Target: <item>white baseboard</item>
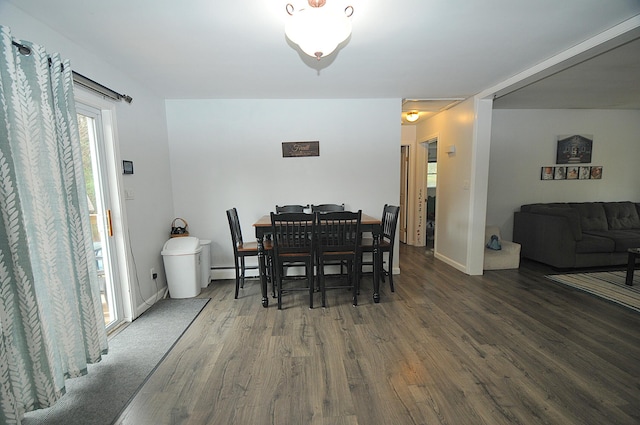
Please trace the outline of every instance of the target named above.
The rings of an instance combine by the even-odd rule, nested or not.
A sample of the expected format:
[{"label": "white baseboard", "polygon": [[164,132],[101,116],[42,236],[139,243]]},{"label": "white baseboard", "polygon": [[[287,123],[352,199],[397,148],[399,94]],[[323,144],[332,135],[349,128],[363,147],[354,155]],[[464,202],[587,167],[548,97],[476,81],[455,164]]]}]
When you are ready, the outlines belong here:
[{"label": "white baseboard", "polygon": [[437,259],[444,262],[449,265],[464,273],[468,274],[468,272],[466,266],[451,259],[438,253],[435,253],[434,256]]},{"label": "white baseboard", "polygon": [[137,306],[135,315],[134,319],[138,317],[147,310],[154,304],[158,301],[163,298],[167,289],[166,285],[158,290],[155,294],[148,298],[144,300],[141,304]]}]

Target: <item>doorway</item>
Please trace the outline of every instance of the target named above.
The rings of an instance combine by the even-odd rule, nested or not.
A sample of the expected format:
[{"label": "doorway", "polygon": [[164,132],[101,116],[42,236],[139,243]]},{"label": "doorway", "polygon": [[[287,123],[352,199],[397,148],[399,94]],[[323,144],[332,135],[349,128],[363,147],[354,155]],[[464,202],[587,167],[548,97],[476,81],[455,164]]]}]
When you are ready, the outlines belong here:
[{"label": "doorway", "polygon": [[123,320],[123,305],[121,293],[121,284],[118,272],[116,246],[113,236],[113,202],[112,197],[114,192],[111,188],[112,183],[109,178],[108,165],[109,161],[106,160],[105,131],[102,118],[102,111],[86,104],[76,103],[77,115],[84,169],[96,266],[100,288],[103,314],[107,330],[114,328]]},{"label": "doorway", "polygon": [[401,148],[401,165],[400,194],[399,229],[399,241],[402,243],[407,243],[407,237],[408,217],[407,212],[408,204],[409,182],[409,146],[402,145]]},{"label": "doorway", "polygon": [[436,198],[437,176],[437,139],[433,139],[426,142],[427,146],[426,183],[425,181],[426,191],[426,195],[425,199],[426,205],[426,217],[425,234],[427,250],[433,251],[435,246],[436,212]]}]

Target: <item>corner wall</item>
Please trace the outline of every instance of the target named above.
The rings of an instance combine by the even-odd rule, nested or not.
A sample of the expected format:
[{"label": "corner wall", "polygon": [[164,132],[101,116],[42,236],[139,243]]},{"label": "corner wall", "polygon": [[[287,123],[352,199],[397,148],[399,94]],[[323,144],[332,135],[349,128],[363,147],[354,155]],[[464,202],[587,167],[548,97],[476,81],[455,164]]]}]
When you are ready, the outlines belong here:
[{"label": "corner wall", "polygon": [[[237,207],[245,241],[256,240],[252,225],[257,219],[273,210],[277,204],[345,203],[348,209],[359,210],[379,218],[385,203],[398,205],[399,198],[401,126],[398,119],[401,109],[401,99],[377,99],[271,100],[265,99],[211,100],[170,100],[166,101],[175,213],[188,220],[192,235],[212,240],[211,246],[215,280],[233,278],[233,253],[226,213],[227,208]],[[282,158],[282,141],[319,141],[319,157]]]},{"label": "corner wall", "polygon": [[[475,231],[470,220],[474,207],[471,192],[476,189],[473,179],[476,168],[474,160],[476,137],[476,107],[474,99],[469,99],[456,106],[433,117],[417,126],[416,140],[420,143],[437,137],[438,143],[438,181],[436,191],[436,223],[434,251],[435,257],[462,271],[472,274],[482,274],[468,267],[474,263],[473,258],[469,258],[471,245]],[[427,149],[419,149],[415,164],[426,164]],[[416,165],[418,175],[416,181],[426,182],[425,167]],[[455,153],[447,153],[449,146],[455,146]],[[480,259],[483,254],[479,251]]]},{"label": "corner wall", "polygon": [[[522,204],[542,202],[623,201],[640,201],[640,168],[638,164],[640,157],[640,111],[620,110],[502,110],[498,109],[493,111],[487,214],[487,223],[498,225],[504,238],[511,241],[513,229],[513,214]],[[557,135],[589,134],[594,136],[591,165],[603,165],[603,176],[601,180],[541,181],[540,176],[541,166],[555,166],[556,158]]]}]

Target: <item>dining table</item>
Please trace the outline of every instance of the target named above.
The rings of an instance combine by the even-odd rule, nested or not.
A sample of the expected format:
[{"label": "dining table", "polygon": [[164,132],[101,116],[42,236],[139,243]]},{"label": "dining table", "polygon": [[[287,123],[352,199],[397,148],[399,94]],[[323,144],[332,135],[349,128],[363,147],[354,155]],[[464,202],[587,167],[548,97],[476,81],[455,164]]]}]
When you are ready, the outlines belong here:
[{"label": "dining table", "polygon": [[[373,239],[373,300],[376,304],[380,302],[380,296],[379,292],[382,260],[378,257],[382,255],[379,249],[380,235],[382,230],[381,225],[381,219],[362,213],[361,218],[361,224],[360,228],[362,233],[371,232]],[[266,253],[264,249],[264,239],[271,236],[271,219],[270,214],[261,216],[254,224],[258,248],[258,253],[259,273],[261,284],[262,300],[262,304],[265,308],[269,306],[268,291],[267,264]]]}]

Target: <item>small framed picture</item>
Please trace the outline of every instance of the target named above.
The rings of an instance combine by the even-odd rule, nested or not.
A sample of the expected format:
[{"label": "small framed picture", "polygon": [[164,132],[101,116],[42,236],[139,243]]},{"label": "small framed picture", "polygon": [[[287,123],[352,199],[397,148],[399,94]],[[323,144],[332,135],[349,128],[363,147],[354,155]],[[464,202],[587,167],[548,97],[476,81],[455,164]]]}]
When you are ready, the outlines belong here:
[{"label": "small framed picture", "polygon": [[555,167],[554,178],[554,180],[566,180],[567,176],[567,167]]},{"label": "small framed picture", "polygon": [[581,166],[580,168],[579,175],[579,179],[588,179],[590,178],[591,168],[592,167],[586,166]]},{"label": "small framed picture", "polygon": [[603,167],[601,166],[592,166],[591,169],[590,179],[602,179]]},{"label": "small framed picture", "polygon": [[128,160],[124,160],[122,161],[123,167],[123,174],[132,174],[134,173],[133,168],[133,162]]},{"label": "small framed picture", "polygon": [[553,180],[554,178],[554,167],[550,166],[546,166],[548,167],[542,167],[541,170],[541,180]]},{"label": "small framed picture", "polygon": [[569,180],[574,180],[579,178],[579,168],[581,167],[575,166],[568,166],[567,169],[567,173],[566,178]]}]

